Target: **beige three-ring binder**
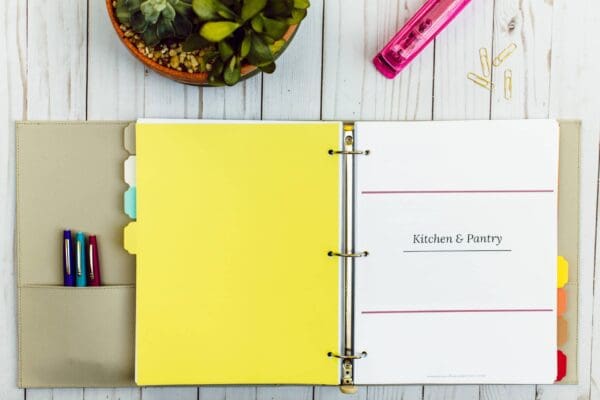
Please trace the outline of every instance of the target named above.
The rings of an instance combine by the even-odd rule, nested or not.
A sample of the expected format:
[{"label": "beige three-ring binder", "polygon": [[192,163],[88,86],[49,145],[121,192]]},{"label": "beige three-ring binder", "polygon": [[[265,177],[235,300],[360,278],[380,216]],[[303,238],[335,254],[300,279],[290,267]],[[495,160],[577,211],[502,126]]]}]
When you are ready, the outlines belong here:
[{"label": "beige three-ring binder", "polygon": [[[135,385],[135,257],[123,250],[123,229],[130,221],[123,211],[123,194],[127,188],[123,178],[123,163],[135,151],[122,136],[128,122],[25,122],[17,124],[17,251],[19,387],[110,387]],[[569,260],[570,274],[567,286],[568,305],[565,317],[569,324],[569,339],[560,349],[568,356],[567,376],[561,383],[576,383],[577,281],[579,214],[579,122],[560,122],[559,234],[558,253]],[[99,288],[62,288],[60,241],[63,228],[96,233],[100,239],[103,286]],[[351,342],[352,328],[340,322],[340,333],[348,334]],[[355,349],[348,345],[348,354],[358,354],[365,349]],[[330,352],[345,353],[343,346]],[[358,364],[361,360],[348,360],[347,364]],[[251,368],[253,360],[245,360],[246,365]],[[340,361],[340,379],[344,378],[343,372]],[[331,249],[341,252],[349,249]]]}]

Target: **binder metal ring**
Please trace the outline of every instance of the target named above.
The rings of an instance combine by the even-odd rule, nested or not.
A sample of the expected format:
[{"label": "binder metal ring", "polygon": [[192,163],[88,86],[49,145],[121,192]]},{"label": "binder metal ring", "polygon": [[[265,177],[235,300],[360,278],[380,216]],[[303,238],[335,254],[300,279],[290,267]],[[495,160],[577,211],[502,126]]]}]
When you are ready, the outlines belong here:
[{"label": "binder metal ring", "polygon": [[370,154],[370,150],[366,150],[362,151],[358,150],[333,150],[329,149],[328,154],[333,155],[341,154],[342,155],[368,155]]},{"label": "binder metal ring", "polygon": [[360,354],[348,355],[341,355],[331,352],[327,353],[328,357],[332,357],[341,359],[346,360],[352,360],[365,358],[367,356],[367,352],[363,350]]},{"label": "binder metal ring", "polygon": [[364,251],[359,253],[341,253],[337,252],[329,251],[328,256],[332,257],[332,256],[348,258],[354,258],[365,257],[369,255],[368,251]]}]

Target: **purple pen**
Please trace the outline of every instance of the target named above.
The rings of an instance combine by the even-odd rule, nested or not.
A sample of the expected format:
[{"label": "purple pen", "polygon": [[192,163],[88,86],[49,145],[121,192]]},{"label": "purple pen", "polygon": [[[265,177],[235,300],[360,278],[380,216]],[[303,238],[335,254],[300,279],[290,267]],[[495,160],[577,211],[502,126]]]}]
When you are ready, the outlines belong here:
[{"label": "purple pen", "polygon": [[63,266],[64,282],[64,286],[75,286],[74,265],[75,258],[74,255],[74,249],[71,232],[70,230],[65,230],[63,236]]}]

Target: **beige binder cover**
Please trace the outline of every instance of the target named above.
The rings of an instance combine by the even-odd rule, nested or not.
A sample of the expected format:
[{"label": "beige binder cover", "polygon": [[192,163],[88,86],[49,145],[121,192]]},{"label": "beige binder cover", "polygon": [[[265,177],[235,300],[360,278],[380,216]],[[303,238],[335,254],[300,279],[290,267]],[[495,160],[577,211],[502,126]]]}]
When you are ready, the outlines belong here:
[{"label": "beige binder cover", "polygon": [[[123,144],[123,131],[128,122],[17,122],[16,152],[17,176],[17,252],[19,387],[105,387],[134,386],[134,301],[135,263],[133,257],[123,250],[122,233],[129,220],[123,211],[123,194],[127,187],[123,178],[123,163],[129,155]],[[579,122],[561,122],[559,205],[559,253],[570,262],[570,278],[567,287],[568,304],[565,318],[568,324],[569,340],[560,348],[568,356],[568,374],[561,383],[577,383],[577,288],[579,213]],[[62,288],[60,243],[63,229],[79,230],[97,234],[100,244],[103,286],[96,288]]]}]

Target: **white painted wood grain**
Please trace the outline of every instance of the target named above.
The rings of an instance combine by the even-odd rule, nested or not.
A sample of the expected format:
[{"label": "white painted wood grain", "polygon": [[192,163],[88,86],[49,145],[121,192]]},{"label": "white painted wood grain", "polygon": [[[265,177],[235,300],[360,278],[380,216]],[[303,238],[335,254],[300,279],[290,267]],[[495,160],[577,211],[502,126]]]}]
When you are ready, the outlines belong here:
[{"label": "white painted wood grain", "polygon": [[323,74],[323,119],[346,120],[398,120],[431,119],[433,80],[433,47],[429,47],[412,63],[410,67],[394,80],[388,80],[377,72],[371,61],[376,54],[423,2],[419,0],[373,0],[366,2],[339,0],[327,0],[325,4],[325,16]]},{"label": "white painted wood grain", "polygon": [[502,399],[511,400],[536,400],[536,385],[480,385],[480,400],[498,400]]},{"label": "white painted wood grain", "polygon": [[438,37],[435,42],[435,69],[433,115],[436,120],[488,119],[490,115],[491,92],[469,81],[466,77],[469,72],[483,75],[479,54],[479,48],[486,48],[491,58],[492,50],[494,0],[480,0],[471,2],[463,12]]},{"label": "white painted wood grain", "polygon": [[69,388],[67,389],[26,389],[26,399],[29,400],[83,400],[83,389],[77,388]]},{"label": "white painted wood grain", "polygon": [[142,390],[142,400],[198,400],[198,388],[194,387],[143,387]]},{"label": "white painted wood grain", "polygon": [[367,400],[422,400],[423,398],[424,390],[422,386],[412,385],[406,385],[402,386],[367,386]]},{"label": "white painted wood grain", "polygon": [[312,386],[265,386],[257,388],[256,397],[257,400],[312,400],[314,390]]},{"label": "white painted wood grain", "polygon": [[141,392],[139,388],[117,388],[107,389],[85,388],[83,394],[84,400],[141,400]]},{"label": "white painted wood grain", "polygon": [[88,40],[87,101],[87,119],[92,120],[134,120],[143,114],[144,104],[144,66],[135,59],[121,43],[108,18],[105,2],[96,0],[89,0]]},{"label": "white painted wood grain", "polygon": [[28,19],[28,30],[27,113],[29,119],[86,119],[87,40],[87,2],[76,0],[67,0],[58,2],[51,0],[29,0],[27,5]]},{"label": "white painted wood grain", "polygon": [[233,87],[221,87],[219,88],[207,87],[200,89],[200,117],[208,119],[248,119],[253,120],[260,119],[262,107],[261,103],[262,89],[262,74],[259,74],[244,81]]},{"label": "white painted wood grain", "polygon": [[308,120],[320,120],[321,106],[321,78],[323,22],[323,0],[313,0],[306,18],[302,23],[292,42],[276,63],[278,71],[274,74],[263,74],[263,106],[262,119]]},{"label": "white painted wood grain", "polygon": [[[544,118],[548,116],[549,103],[551,43],[552,39],[552,2],[541,0],[499,0],[495,2],[494,27],[494,42],[493,47],[495,55],[512,43],[517,44],[517,50],[502,64],[491,72],[495,86],[492,96],[492,117],[497,119],[502,118]],[[509,102],[504,97],[504,72],[507,68],[512,70],[513,91],[512,98]]]},{"label": "white painted wood grain", "polygon": [[26,3],[16,0],[0,2],[0,54],[4,54],[0,59],[0,122],[0,366],[0,400],[24,400],[25,391],[16,388],[17,378],[16,300],[14,265],[15,260],[14,243],[15,215],[15,162],[14,153],[15,141],[14,121],[25,118],[26,107],[25,102],[27,80],[26,75],[27,62],[26,41]]},{"label": "white painted wood grain", "polygon": [[367,387],[363,386],[359,387],[357,393],[349,395],[341,393],[340,389],[338,387],[324,386],[316,386],[314,393],[314,400],[367,400]]},{"label": "white painted wood grain", "polygon": [[[427,50],[411,67],[395,80],[389,82],[373,69],[370,59],[416,9],[423,0],[324,1],[323,72],[323,100],[319,110],[320,72],[311,56],[317,53],[319,28],[310,17],[281,62],[275,76],[258,76],[233,88],[192,88],[173,83],[147,72],[121,47],[103,14],[104,2],[99,0],[84,2],[73,0],[54,2],[47,0],[4,0],[0,9],[0,49],[7,57],[0,61],[0,93],[9,93],[0,99],[0,218],[0,399],[23,399],[24,392],[15,388],[14,276],[12,272],[14,215],[14,119],[85,119],[130,119],[142,116],[166,117],[315,119],[317,109],[325,119],[426,119],[485,118],[487,113],[495,118],[552,116],[583,119],[581,213],[582,217],[581,236],[579,356],[579,386],[538,386],[537,398],[550,399],[600,397],[595,381],[600,379],[597,365],[592,364],[592,351],[597,359],[600,349],[600,300],[593,298],[595,224],[600,122],[600,84],[597,72],[600,44],[597,28],[600,24],[600,4],[593,0],[495,0],[494,52],[512,39],[520,46],[510,64],[513,74],[515,98],[505,103],[501,89],[494,92],[491,110],[484,90],[471,86],[459,76],[468,66],[479,67],[477,49],[490,32],[489,9],[491,0],[475,1],[436,42],[434,83],[433,47]],[[196,388],[108,389],[27,390],[27,399],[151,399],[155,398],[206,399],[306,398],[310,388],[202,387],[198,392]],[[385,398],[468,399],[533,398],[532,386],[426,386],[361,388],[356,396],[342,396],[337,388],[315,387],[314,398]],[[497,87],[502,89],[502,66],[494,76]],[[594,343],[592,347],[592,309],[595,314]],[[508,27],[514,16],[514,30]]]},{"label": "white painted wood grain", "polygon": [[479,386],[475,385],[457,385],[459,386],[445,385],[438,386],[432,385],[428,385],[424,387],[424,400],[479,400]]}]

